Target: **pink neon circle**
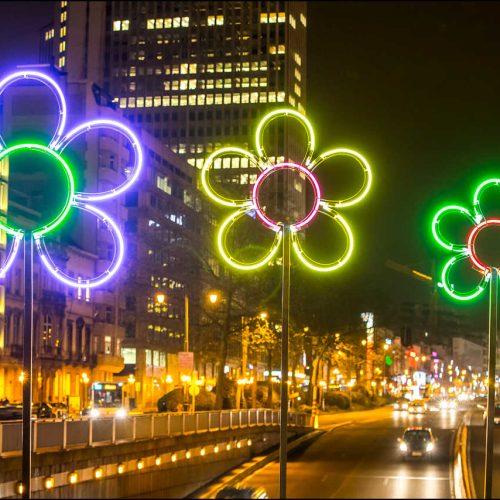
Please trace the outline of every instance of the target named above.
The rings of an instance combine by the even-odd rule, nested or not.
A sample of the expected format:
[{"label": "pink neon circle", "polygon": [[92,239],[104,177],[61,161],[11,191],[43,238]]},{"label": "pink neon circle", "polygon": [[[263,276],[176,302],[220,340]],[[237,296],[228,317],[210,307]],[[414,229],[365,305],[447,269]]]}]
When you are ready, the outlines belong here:
[{"label": "pink neon circle", "polygon": [[487,219],[476,226],[472,229],[468,236],[467,241],[467,247],[469,255],[473,265],[477,268],[484,273],[489,273],[490,267],[483,264],[479,259],[476,252],[475,247],[475,243],[477,236],[480,231],[486,227],[494,225],[500,226],[500,219]]},{"label": "pink neon circle", "polygon": [[308,169],[301,165],[293,163],[280,163],[266,168],[258,177],[254,185],[252,192],[252,199],[258,216],[266,226],[276,231],[280,229],[282,225],[277,223],[265,215],[258,201],[260,187],[265,179],[274,172],[285,169],[298,171],[304,174],[309,181],[310,181],[313,188],[315,200],[312,208],[306,217],[294,224],[290,226],[293,229],[297,230],[307,225],[314,218],[318,211],[320,206],[320,201],[321,195],[319,183],[313,173]]}]

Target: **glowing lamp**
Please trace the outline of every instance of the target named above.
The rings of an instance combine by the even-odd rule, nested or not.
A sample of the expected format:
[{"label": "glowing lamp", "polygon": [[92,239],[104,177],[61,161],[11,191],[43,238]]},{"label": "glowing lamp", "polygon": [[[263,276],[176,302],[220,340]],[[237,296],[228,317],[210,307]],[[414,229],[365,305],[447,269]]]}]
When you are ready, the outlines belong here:
[{"label": "glowing lamp", "polygon": [[[67,109],[65,97],[57,82],[49,76],[39,71],[23,70],[10,74],[0,82],[0,96],[11,85],[20,80],[35,80],[47,86],[54,96],[59,109],[58,122],[53,136],[48,145],[33,143],[24,143],[7,146],[4,140],[0,136],[0,161],[20,152],[28,151],[32,154],[50,157],[55,163],[63,174],[66,185],[65,201],[61,209],[52,220],[28,233],[23,229],[12,226],[8,217],[0,222],[0,229],[13,239],[4,263],[0,268],[0,278],[4,278],[16,258],[21,242],[27,235],[33,239],[41,261],[50,274],[66,285],[77,288],[87,288],[98,287],[113,277],[120,267],[124,257],[124,241],[117,224],[104,211],[88,202],[100,202],[115,198],[126,191],[137,179],[142,169],[143,157],[141,146],[135,134],[125,125],[115,120],[99,119],[85,122],[66,132]],[[63,151],[76,139],[91,130],[111,130],[118,133],[130,142],[134,157],[134,163],[127,178],[118,186],[101,192],[85,193],[75,191],[75,184],[73,170]],[[77,209],[92,215],[110,232],[114,246],[114,250],[110,265],[99,276],[78,278],[73,277],[68,274],[54,262],[45,244],[44,237],[60,228],[72,209]]]}]

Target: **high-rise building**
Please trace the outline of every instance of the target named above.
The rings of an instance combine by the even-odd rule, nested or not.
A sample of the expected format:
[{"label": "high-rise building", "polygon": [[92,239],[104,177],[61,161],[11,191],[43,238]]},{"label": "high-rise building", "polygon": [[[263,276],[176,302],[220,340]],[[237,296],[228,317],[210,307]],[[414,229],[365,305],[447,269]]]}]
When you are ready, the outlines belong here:
[{"label": "high-rise building", "polygon": [[[253,150],[253,131],[260,117],[274,108],[290,107],[304,114],[306,105],[306,74],[307,2],[262,1],[92,2],[62,2],[58,4],[55,22],[41,38],[54,46],[54,63],[76,77],[90,77],[105,88],[132,122],[145,129],[199,170],[209,154],[222,146],[235,145]],[[287,160],[299,162],[304,154],[304,135],[294,126],[272,128],[268,143],[270,160],[277,162]],[[283,180],[274,179],[271,201],[277,209],[296,218],[305,211],[305,186],[289,175]],[[245,185],[255,181],[255,170],[249,169],[248,159],[237,156],[221,159],[215,166],[222,169],[224,181],[232,184]]]}]

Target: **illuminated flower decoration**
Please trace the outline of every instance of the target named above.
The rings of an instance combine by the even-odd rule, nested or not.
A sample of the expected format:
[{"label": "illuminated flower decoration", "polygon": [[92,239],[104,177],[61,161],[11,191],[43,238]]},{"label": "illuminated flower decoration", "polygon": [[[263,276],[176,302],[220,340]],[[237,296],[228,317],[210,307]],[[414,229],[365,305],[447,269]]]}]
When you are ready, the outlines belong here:
[{"label": "illuminated flower decoration", "polygon": [[[117,121],[105,119],[99,119],[85,122],[65,133],[67,110],[65,98],[59,85],[50,77],[43,73],[29,70],[16,72],[8,76],[0,82],[0,96],[11,85],[20,80],[34,80],[45,84],[55,96],[59,110],[58,122],[55,133],[48,145],[29,143],[7,146],[0,136],[0,161],[11,155],[23,150],[51,157],[63,174],[66,182],[67,194],[64,205],[54,218],[46,224],[32,231],[34,241],[42,262],[52,275],[69,286],[90,288],[99,286],[115,275],[121,264],[124,254],[124,240],[117,225],[105,212],[88,202],[99,202],[117,197],[125,191],[136,181],[142,168],[143,158],[141,146],[135,134],[123,124]],[[127,179],[117,187],[104,192],[88,193],[76,192],[72,170],[63,155],[64,150],[76,138],[89,131],[104,129],[113,130],[130,141],[134,154],[134,164]],[[47,234],[59,228],[73,207],[94,215],[110,231],[114,244],[114,253],[108,268],[97,276],[87,279],[71,277],[55,264],[47,250],[44,239]],[[4,277],[13,263],[25,234],[24,230],[12,227],[9,222],[0,222],[0,228],[14,239],[4,263],[0,268],[0,278]]]},{"label": "illuminated flower decoration", "polygon": [[[478,297],[486,288],[491,276],[491,266],[481,261],[477,254],[475,246],[478,234],[485,228],[493,226],[500,226],[500,218],[486,218],[483,213],[480,200],[483,193],[487,188],[500,185],[500,179],[491,179],[483,182],[479,185],[474,194],[472,211],[460,206],[454,205],[447,206],[439,210],[435,215],[432,222],[432,233],[439,245],[454,254],[445,264],[442,271],[440,284],[449,295],[458,300],[465,301]],[[442,219],[450,214],[461,215],[473,226],[466,238],[466,244],[450,243],[443,235],[440,227]],[[467,259],[470,261],[474,270],[478,271],[481,277],[479,283],[469,291],[458,291],[450,278],[453,268]]]},{"label": "illuminated flower decoration", "polygon": [[[217,237],[219,250],[224,260],[233,267],[243,270],[251,270],[259,268],[270,262],[275,256],[281,244],[283,231],[283,223],[271,219],[264,211],[259,202],[260,189],[264,181],[275,172],[282,170],[291,170],[303,176],[311,185],[314,198],[310,212],[302,219],[290,225],[292,244],[296,255],[302,263],[313,270],[325,272],[332,271],[343,265],[351,256],[353,249],[353,237],[351,229],[344,218],[335,209],[351,206],[364,198],[370,188],[372,177],[368,162],[358,153],[349,149],[334,149],[326,152],[313,159],[315,144],[314,132],[310,123],[305,116],[291,109],[278,109],[266,115],[258,125],[256,133],[256,155],[240,148],[230,147],[219,149],[209,156],[202,167],[201,176],[203,188],[212,199],[221,205],[238,209],[233,212],[221,223]],[[305,156],[301,163],[290,162],[271,164],[263,146],[263,139],[266,128],[274,119],[282,117],[296,119],[304,128],[307,135],[307,147]],[[338,156],[347,156],[355,160],[363,170],[363,185],[354,195],[342,200],[322,198],[320,185],[313,172],[326,160]],[[248,159],[251,165],[260,171],[254,184],[249,199],[231,199],[217,192],[211,184],[209,173],[218,159],[229,154],[240,156]],[[318,214],[322,214],[339,225],[348,240],[343,255],[330,262],[322,263],[311,258],[304,252],[297,233],[310,224]],[[230,228],[245,215],[251,216],[255,214],[265,226],[275,232],[275,237],[270,249],[263,257],[252,262],[242,262],[230,254],[226,241]]]}]

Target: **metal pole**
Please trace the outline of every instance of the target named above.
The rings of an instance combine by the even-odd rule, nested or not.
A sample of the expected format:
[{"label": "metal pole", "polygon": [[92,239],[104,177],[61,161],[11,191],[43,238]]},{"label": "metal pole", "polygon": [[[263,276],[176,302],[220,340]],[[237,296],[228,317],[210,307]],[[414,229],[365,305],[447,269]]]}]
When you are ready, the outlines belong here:
[{"label": "metal pole", "polygon": [[488,360],[488,385],[487,408],[486,433],[486,448],[485,459],[484,482],[484,499],[492,499],[493,461],[494,431],[495,395],[496,350],[497,336],[497,310],[498,278],[498,271],[495,267],[491,269],[490,288],[489,319],[489,337]]},{"label": "metal pole", "polygon": [[23,348],[23,399],[22,424],[22,498],[27,499],[31,498],[31,469],[32,435],[31,408],[32,404],[32,352],[33,330],[33,238],[31,233],[26,233],[24,243],[24,325]]},{"label": "metal pole", "polygon": [[184,347],[184,351],[187,352],[189,351],[189,300],[187,292],[186,291],[184,296],[185,314],[185,326]]},{"label": "metal pole", "polygon": [[290,225],[283,225],[283,252],[282,275],[282,328],[281,351],[281,391],[280,414],[280,450],[279,454],[280,474],[280,499],[286,499],[287,446],[288,408],[288,350],[289,328],[290,285]]}]

